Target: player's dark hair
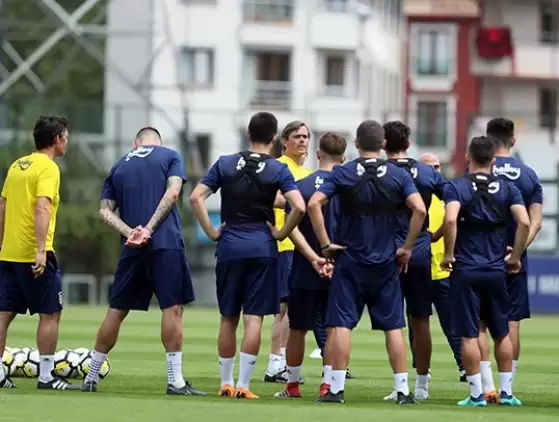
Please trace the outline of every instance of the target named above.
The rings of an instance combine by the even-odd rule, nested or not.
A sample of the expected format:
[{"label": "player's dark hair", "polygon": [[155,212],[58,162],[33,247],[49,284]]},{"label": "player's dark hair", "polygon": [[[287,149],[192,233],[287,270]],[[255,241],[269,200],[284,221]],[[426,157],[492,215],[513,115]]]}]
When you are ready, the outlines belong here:
[{"label": "player's dark hair", "polygon": [[489,166],[491,163],[495,155],[495,145],[494,141],[490,138],[486,136],[482,136],[480,137],[476,137],[472,139],[468,148],[468,153],[473,162],[479,166]]},{"label": "player's dark hair", "polygon": [[341,135],[337,133],[329,132],[325,132],[319,140],[319,150],[333,157],[340,158],[344,156],[347,145],[346,139]]},{"label": "player's dark hair", "polygon": [[140,129],[137,133],[135,139],[138,139],[146,135],[156,135],[159,140],[163,139],[162,138],[160,133],[156,128],[151,126],[147,126]]},{"label": "player's dark hair", "polygon": [[386,140],[385,147],[386,152],[392,153],[396,153],[400,152],[405,151],[409,148],[409,140],[411,132],[410,127],[400,121],[391,121],[383,124],[384,134],[384,139]]},{"label": "player's dark hair", "polygon": [[260,143],[268,145],[272,142],[278,131],[278,122],[276,117],[272,114],[268,112],[259,112],[251,117],[248,127],[248,132],[252,142]]},{"label": "player's dark hair", "polygon": [[497,147],[511,148],[513,144],[514,130],[514,123],[512,120],[502,117],[491,119],[487,124],[486,129],[486,135],[492,138],[495,143]]},{"label": "player's dark hair", "polygon": [[385,136],[383,127],[379,122],[372,120],[366,120],[361,123],[358,127],[356,133],[356,138],[359,145],[359,149],[366,152],[378,152],[381,150],[383,141]]},{"label": "player's dark hair", "polygon": [[306,128],[309,135],[309,140],[310,138],[310,130],[306,124],[304,122],[300,121],[292,121],[286,125],[281,134],[281,139],[286,140],[288,140],[291,134],[297,131],[302,127]]},{"label": "player's dark hair", "polygon": [[68,128],[68,121],[65,117],[55,116],[40,116],[34,125],[33,136],[36,149],[41,150],[54,146],[57,136],[62,136]]}]

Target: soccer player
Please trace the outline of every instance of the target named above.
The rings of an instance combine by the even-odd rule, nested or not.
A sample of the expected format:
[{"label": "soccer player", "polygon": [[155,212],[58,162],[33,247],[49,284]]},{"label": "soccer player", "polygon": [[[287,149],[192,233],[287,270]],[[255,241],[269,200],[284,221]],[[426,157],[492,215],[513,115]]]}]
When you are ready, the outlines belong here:
[{"label": "soccer player", "polygon": [[[437,283],[431,279],[431,238],[428,231],[429,222],[427,218],[416,241],[407,271],[400,274],[400,279],[403,293],[406,303],[406,310],[410,320],[410,331],[414,332],[412,347],[417,372],[415,398],[419,400],[425,400],[429,398],[428,387],[430,362],[432,350],[430,327],[430,317],[438,288]],[[389,162],[405,170],[410,174],[425,205],[426,209],[429,209],[433,195],[442,198],[446,181],[434,168],[408,157],[406,152],[410,145],[409,137],[411,132],[409,127],[400,121],[392,121],[384,124],[385,142],[384,148]],[[398,211],[397,247],[401,247],[406,241],[412,211],[403,203]]]},{"label": "soccer player", "polygon": [[[63,306],[60,273],[53,246],[59,200],[60,174],[55,158],[64,155],[68,140],[68,121],[64,117],[40,116],[34,127],[33,134],[36,152],[18,159],[10,167],[0,196],[0,357],[4,352],[8,327],[17,314],[39,314],[37,341],[40,357],[39,379],[37,385],[38,389],[79,390],[79,386],[70,384],[65,380],[54,376],[54,359],[58,338],[59,323]],[[0,365],[0,388],[15,388],[13,383]]]},{"label": "soccer player", "polygon": [[[275,394],[276,398],[293,397],[301,397],[300,386],[300,378],[305,349],[305,338],[308,331],[313,329],[318,321],[323,328],[328,298],[329,281],[319,275],[319,271],[326,261],[321,262],[321,249],[308,216],[305,216],[299,225],[290,235],[296,247],[289,281],[290,289],[288,303],[288,315],[290,328],[286,352],[288,381],[285,390]],[[297,183],[303,198],[307,202],[329,175],[334,166],[342,164],[345,158],[346,141],[342,136],[329,132],[320,137],[317,155],[319,162],[319,169]],[[325,224],[330,238],[335,239],[339,214],[339,202],[337,197],[330,200],[323,211],[325,218]],[[320,396],[324,395],[329,391],[332,368],[327,353],[323,353],[323,381],[320,387]]]},{"label": "soccer player", "polygon": [[[360,154],[359,158],[335,169],[309,201],[308,213],[324,256],[336,260],[330,290],[326,326],[333,328],[327,341],[333,368],[330,392],[317,400],[324,402],[344,402],[344,390],[346,369],[349,358],[351,330],[358,324],[366,304],[371,319],[372,327],[385,331],[387,350],[394,375],[399,404],[414,403],[413,395],[409,392],[405,344],[402,329],[405,325],[398,266],[405,271],[410,259],[413,246],[422,228],[426,213],[425,205],[410,176],[405,170],[378,158],[384,145],[384,130],[378,122],[369,120],[360,124],[357,130],[355,144]],[[336,243],[332,243],[325,226],[322,208],[335,194],[340,196],[341,215],[338,224]],[[413,210],[406,241],[400,248],[396,248],[397,223],[396,212],[404,202]]]},{"label": "soccer player", "polygon": [[[462,337],[462,353],[470,389],[469,397],[459,402],[458,406],[488,406],[482,390],[482,377],[480,373],[480,352],[478,341],[480,326],[480,315],[482,314],[495,342],[495,356],[498,365],[501,391],[500,404],[518,406],[522,403],[512,395],[512,364],[513,350],[509,333],[506,270],[514,274],[521,270],[521,257],[524,252],[529,233],[530,221],[519,190],[512,184],[491,174],[494,161],[495,147],[493,141],[487,137],[473,138],[469,146],[467,157],[469,168],[468,176],[449,183],[445,188],[444,198],[446,205],[443,228],[445,252],[441,267],[451,272],[450,279],[453,320],[453,330]],[[512,253],[507,257],[508,225],[513,217],[517,225]]]},{"label": "soccer player", "polygon": [[[250,381],[261,343],[261,331],[264,316],[278,314],[280,304],[276,279],[279,264],[276,240],[284,240],[297,225],[305,213],[305,203],[287,166],[269,155],[277,138],[278,123],[274,115],[263,111],[252,116],[248,128],[248,136],[251,143],[250,150],[220,157],[192,193],[191,202],[196,218],[209,238],[218,240],[216,254],[216,276],[217,296],[221,318],[218,347],[221,381],[220,396],[253,399],[259,398],[250,391]],[[204,200],[221,188],[221,219],[223,227],[217,230],[211,226]],[[292,210],[281,229],[273,228],[274,220],[273,206],[278,189],[284,196]],[[236,348],[236,330],[243,312],[244,335],[241,347],[239,378],[235,389],[233,377]]]},{"label": "soccer player", "polygon": [[[541,229],[542,221],[543,196],[542,187],[534,170],[515,158],[511,156],[511,150],[514,146],[516,141],[514,137],[514,123],[510,120],[502,117],[490,120],[486,127],[486,135],[492,139],[496,147],[493,174],[498,177],[511,182],[518,188],[529,213],[530,221],[530,230],[526,247],[532,243]],[[520,352],[520,321],[530,318],[530,313],[527,274],[527,255],[525,251],[522,256],[522,264],[521,271],[516,274],[509,274],[507,280],[507,286],[509,302],[509,325],[511,341],[513,346],[513,381],[516,374]],[[487,337],[485,328],[483,324],[479,339],[481,351],[481,373],[484,393],[487,401],[493,403],[498,401],[498,396],[495,391],[491,367],[489,343]],[[514,241],[515,226],[514,221],[509,229],[509,249]]]},{"label": "soccer player", "polygon": [[[287,305],[289,289],[288,280],[292,264],[294,246],[291,239],[287,238],[278,243],[279,256],[278,261],[278,274],[279,292],[281,304],[280,312],[274,318],[272,328],[271,351],[268,366],[264,378],[264,382],[287,382],[285,351],[289,330],[287,314]],[[310,138],[310,131],[307,125],[301,121],[292,121],[286,125],[281,134],[281,140],[283,144],[283,155],[278,158],[280,162],[286,164],[296,181],[308,176],[311,171],[303,167],[303,163],[308,154],[308,146]],[[283,225],[285,220],[285,211],[283,207],[274,209],[276,224],[279,230]]]},{"label": "soccer player", "polygon": [[123,246],[114,277],[108,311],[98,331],[90,368],[82,387],[83,391],[96,392],[100,369],[110,351],[115,346],[121,325],[131,310],[148,311],[154,292],[162,311],[161,338],[166,352],[167,368],[167,395],[207,395],[193,387],[182,375],[182,354],[183,332],[182,325],[183,305],[194,301],[194,295],[189,268],[186,258],[180,215],[176,205],[186,179],[184,163],[177,152],[163,146],[160,134],[153,126],[139,129],[133,144],[134,149],[121,158],[113,167],[103,186],[100,214],[106,224],[122,235]]}]

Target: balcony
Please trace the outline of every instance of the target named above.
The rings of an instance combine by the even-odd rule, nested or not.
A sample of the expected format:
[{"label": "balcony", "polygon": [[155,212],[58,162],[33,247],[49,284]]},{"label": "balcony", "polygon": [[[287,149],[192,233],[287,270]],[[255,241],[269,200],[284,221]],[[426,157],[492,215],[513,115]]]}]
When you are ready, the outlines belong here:
[{"label": "balcony", "polygon": [[[358,14],[352,4],[349,0],[319,0],[317,11],[311,19],[310,32],[310,38],[312,46],[316,48],[329,48],[349,50],[356,50],[360,44],[361,38],[361,26]],[[346,28],[342,31],[336,31],[332,28]]]},{"label": "balcony", "polygon": [[287,111],[291,109],[292,99],[292,86],[290,82],[270,81],[264,81],[258,80],[253,83],[251,88],[247,91],[247,108],[254,109],[268,109],[274,111]]},{"label": "balcony", "polygon": [[243,0],[242,8],[243,25],[241,29],[241,40],[243,44],[254,45],[292,45],[295,41],[297,33],[294,29],[295,9],[294,0]]}]

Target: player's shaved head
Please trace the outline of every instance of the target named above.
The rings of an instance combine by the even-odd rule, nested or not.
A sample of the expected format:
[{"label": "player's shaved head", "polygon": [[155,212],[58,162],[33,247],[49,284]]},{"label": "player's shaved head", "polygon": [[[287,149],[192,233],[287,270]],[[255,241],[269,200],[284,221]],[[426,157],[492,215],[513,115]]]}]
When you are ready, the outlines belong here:
[{"label": "player's shaved head", "polygon": [[136,145],[162,144],[161,134],[156,128],[152,127],[144,127],[139,130],[136,135],[135,140]]},{"label": "player's shaved head", "polygon": [[439,171],[440,169],[440,160],[438,156],[432,153],[425,153],[419,157],[419,161],[434,168],[435,170]]}]

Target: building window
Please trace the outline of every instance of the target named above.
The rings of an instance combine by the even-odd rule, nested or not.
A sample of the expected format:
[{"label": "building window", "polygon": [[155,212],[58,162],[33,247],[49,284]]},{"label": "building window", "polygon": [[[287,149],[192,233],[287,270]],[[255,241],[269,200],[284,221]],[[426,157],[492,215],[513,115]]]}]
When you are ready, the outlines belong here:
[{"label": "building window", "polygon": [[413,56],[415,73],[420,76],[447,76],[450,74],[451,52],[450,43],[451,39],[449,31],[441,29],[424,30],[420,29],[417,33],[417,37],[415,41],[416,50]]},{"label": "building window", "polygon": [[327,52],[321,54],[322,82],[322,94],[331,97],[347,97],[355,94],[355,87],[359,78],[357,62],[350,54],[339,53],[331,53]]},{"label": "building window", "polygon": [[559,41],[559,11],[557,3],[553,0],[540,0],[540,41],[545,44],[557,44]]},{"label": "building window", "polygon": [[209,88],[213,87],[214,79],[214,53],[212,49],[200,48],[183,48],[182,52],[183,70],[183,83],[189,87],[194,88]]},{"label": "building window", "polygon": [[243,20],[246,22],[273,23],[292,23],[294,14],[294,0],[243,0]]},{"label": "building window", "polygon": [[539,89],[539,115],[540,127],[543,128],[555,129],[557,121],[558,101],[558,92],[556,89],[544,88]]},{"label": "building window", "polygon": [[417,116],[417,125],[416,142],[419,147],[446,147],[448,142],[448,111],[447,102],[433,101],[418,101],[416,110]]},{"label": "building window", "polygon": [[288,110],[291,106],[291,54],[279,52],[264,52],[250,51],[245,54],[244,61],[243,76],[244,80],[243,85],[243,92],[249,96],[248,103],[253,107],[268,107],[275,110]]}]

